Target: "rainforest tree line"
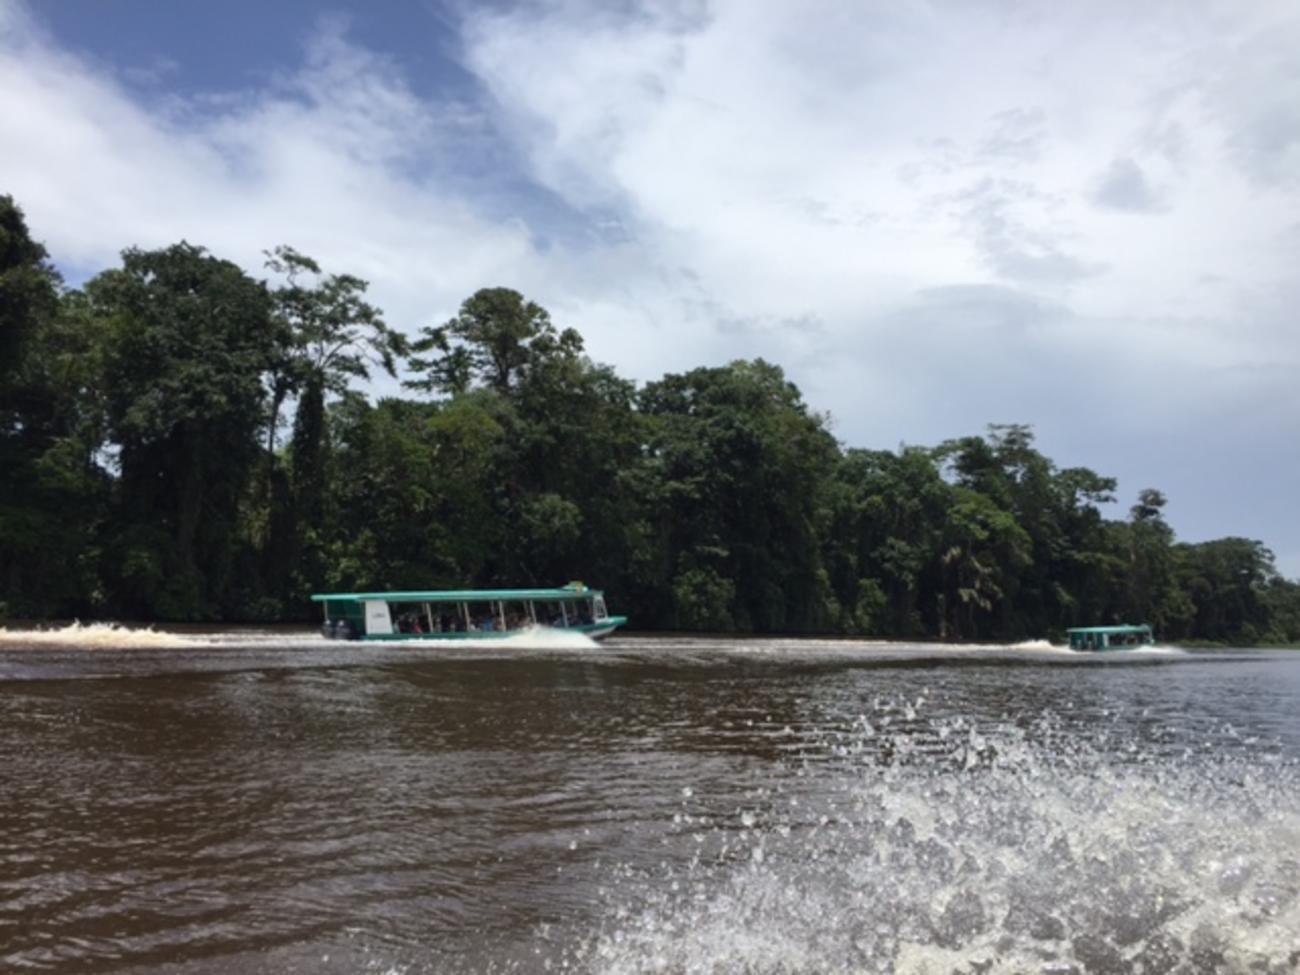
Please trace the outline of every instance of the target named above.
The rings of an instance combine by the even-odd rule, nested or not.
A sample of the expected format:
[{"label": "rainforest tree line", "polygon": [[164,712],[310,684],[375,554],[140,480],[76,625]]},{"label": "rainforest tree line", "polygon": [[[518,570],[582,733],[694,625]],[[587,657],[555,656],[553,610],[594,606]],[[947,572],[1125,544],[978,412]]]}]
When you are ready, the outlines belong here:
[{"label": "rainforest tree line", "polygon": [[[0,616],[244,621],[310,619],[312,591],[555,585],[576,577],[601,585],[634,627],[1002,640],[1054,636],[1075,624],[1149,620],[1161,638],[1247,643],[1300,641],[1300,584],[1279,577],[1267,547],[1246,537],[1180,544],[1163,516],[1164,495],[1142,490],[1125,519],[1105,517],[1116,481],[1085,468],[1060,467],[1037,449],[1029,426],[1005,425],[933,446],[884,451],[842,447],[778,366],[757,359],[666,376],[641,388],[585,356],[582,336],[512,289],[486,288],[467,298],[455,318],[410,340],[387,324],[357,277],[329,272],[289,246],[268,252],[264,280],[188,242],[153,251],[133,249],[78,290],[65,287],[11,197],[0,197]],[[408,396],[369,400],[360,389],[377,373],[403,377]]]}]

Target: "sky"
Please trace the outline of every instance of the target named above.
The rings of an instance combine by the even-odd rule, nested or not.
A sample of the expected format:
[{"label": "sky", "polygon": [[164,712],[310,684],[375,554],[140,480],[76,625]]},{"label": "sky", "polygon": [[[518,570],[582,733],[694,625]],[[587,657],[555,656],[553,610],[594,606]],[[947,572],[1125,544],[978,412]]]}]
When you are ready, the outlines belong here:
[{"label": "sky", "polygon": [[408,333],[446,320],[479,287],[512,286],[582,333],[592,358],[637,381],[758,356],[781,365],[845,446],[888,449],[983,433],[988,423],[1029,423],[1048,457],[1119,479],[1116,518],[1149,486],[1169,497],[1165,515],[1183,542],[1238,535],[1263,540],[1286,575],[1300,579],[1300,4],[1292,0],[1096,0],[1076,5],[1037,0],[728,0],[348,3],[147,3],[142,0],[0,0],[0,191],[13,195],[70,284],[117,264],[123,247],[164,247],[184,238],[263,276],[264,250],[288,243],[335,271],[363,276],[389,324]]}]

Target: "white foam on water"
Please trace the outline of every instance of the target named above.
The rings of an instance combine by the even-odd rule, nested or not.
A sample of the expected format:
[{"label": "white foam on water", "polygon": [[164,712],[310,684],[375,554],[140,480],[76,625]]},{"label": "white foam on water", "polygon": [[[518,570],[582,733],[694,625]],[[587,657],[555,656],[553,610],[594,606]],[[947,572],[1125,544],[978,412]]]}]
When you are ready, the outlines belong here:
[{"label": "white foam on water", "polygon": [[1026,640],[1012,643],[956,643],[844,638],[723,636],[717,637],[665,637],[620,635],[612,644],[619,650],[648,650],[672,653],[676,659],[689,650],[733,656],[771,657],[810,656],[820,655],[829,658],[886,658],[894,656],[952,658],[998,656],[1007,659],[1027,658],[1066,661],[1107,659],[1113,661],[1151,657],[1186,655],[1186,651],[1172,646],[1153,646],[1099,652],[1075,650],[1064,644],[1055,644],[1045,639]]},{"label": "white foam on water", "polygon": [[1147,757],[1104,733],[1083,742],[1048,719],[1030,734],[1011,726],[981,731],[959,719],[934,722],[928,735],[883,735],[876,726],[842,770],[842,782],[816,799],[780,786],[761,796],[762,812],[722,820],[685,809],[679,840],[703,851],[687,865],[666,863],[660,871],[630,868],[612,871],[607,892],[611,908],[596,930],[554,963],[565,970],[623,973],[807,972],[1012,973],[1295,972],[1300,966],[1300,767],[1275,757],[1249,754]]},{"label": "white foam on water", "polygon": [[451,641],[421,641],[419,646],[438,647],[453,646],[462,649],[482,648],[489,649],[560,651],[573,650],[589,650],[597,648],[598,644],[585,633],[546,626],[533,626],[517,631],[503,634],[499,637],[475,637],[471,639]]},{"label": "white foam on water", "polygon": [[136,628],[110,622],[86,624],[75,622],[59,628],[11,630],[0,627],[0,648],[30,648],[34,647],[98,649],[117,649],[192,648],[210,646],[208,641],[184,637],[176,634],[156,631],[150,627]]},{"label": "white foam on water", "polygon": [[1055,648],[1069,655],[1082,658],[1118,660],[1188,656],[1188,651],[1174,646],[1157,644],[1119,649],[1098,650],[1076,650],[1066,646]]},{"label": "white foam on water", "polygon": [[964,651],[991,652],[1006,652],[1021,655],[1038,655],[1077,658],[1118,660],[1151,656],[1181,656],[1187,653],[1180,648],[1166,645],[1152,645],[1100,651],[1092,650],[1075,650],[1067,644],[1054,644],[1044,638],[1010,643],[924,644],[928,648],[947,649],[957,653]]},{"label": "white foam on water", "polygon": [[1069,649],[1059,645],[1055,645],[1047,640],[1040,639],[1036,640],[1028,640],[1008,645],[1008,649],[1019,650],[1042,651],[1049,651],[1053,652],[1063,649]]}]

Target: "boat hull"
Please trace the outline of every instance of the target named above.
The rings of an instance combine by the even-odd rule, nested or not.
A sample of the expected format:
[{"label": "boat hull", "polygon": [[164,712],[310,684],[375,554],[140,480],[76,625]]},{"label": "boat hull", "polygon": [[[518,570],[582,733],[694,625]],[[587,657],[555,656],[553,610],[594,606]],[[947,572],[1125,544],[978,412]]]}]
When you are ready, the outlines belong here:
[{"label": "boat hull", "polygon": [[594,640],[603,640],[626,622],[626,617],[612,616],[589,624],[579,624],[567,627],[540,626],[525,630],[480,630],[427,633],[401,633],[355,635],[352,631],[340,632],[336,629],[323,631],[323,635],[330,639],[355,640],[366,642],[460,642],[478,640],[499,640],[539,631],[559,633],[580,633]]}]

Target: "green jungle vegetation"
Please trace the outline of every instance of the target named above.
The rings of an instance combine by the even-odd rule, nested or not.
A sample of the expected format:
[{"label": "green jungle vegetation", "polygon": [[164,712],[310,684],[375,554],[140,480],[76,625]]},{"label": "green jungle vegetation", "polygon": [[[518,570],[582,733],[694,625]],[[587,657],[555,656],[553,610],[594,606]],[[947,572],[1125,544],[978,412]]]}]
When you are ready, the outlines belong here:
[{"label": "green jungle vegetation", "polygon": [[[1067,625],[1149,621],[1161,639],[1245,644],[1300,642],[1300,583],[1280,578],[1265,544],[1245,537],[1181,544],[1163,517],[1163,493],[1143,489],[1124,520],[1103,516],[1117,482],[1083,467],[1061,467],[1037,450],[1029,426],[1008,424],[932,446],[882,450],[843,448],[777,365],[756,359],[666,376],[641,388],[584,355],[583,337],[513,290],[489,287],[467,298],[455,318],[408,341],[366,299],[366,281],[332,272],[288,246],[267,253],[268,283],[188,242],[152,251],[134,249],[79,289],[66,288],[12,198],[0,195],[0,617],[201,621],[314,620],[311,591],[557,585],[577,577],[604,588],[637,629],[853,634],[900,638],[1012,640],[1060,636]],[[411,397],[370,400],[359,389],[372,374],[402,372]]]}]

